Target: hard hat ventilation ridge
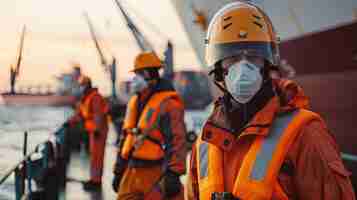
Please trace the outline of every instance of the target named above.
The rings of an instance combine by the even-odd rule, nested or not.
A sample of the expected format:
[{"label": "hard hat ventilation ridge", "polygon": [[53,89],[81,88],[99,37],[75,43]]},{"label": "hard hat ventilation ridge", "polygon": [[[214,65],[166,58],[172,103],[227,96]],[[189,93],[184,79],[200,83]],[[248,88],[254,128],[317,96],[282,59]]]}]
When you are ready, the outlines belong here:
[{"label": "hard hat ventilation ridge", "polygon": [[254,20],[254,24],[260,27],[261,28],[263,28],[263,25],[255,21]]},{"label": "hard hat ventilation ridge", "polygon": [[226,21],[231,19],[232,17],[233,16],[229,16],[227,17],[226,17],[222,20]]},{"label": "hard hat ventilation ridge", "polygon": [[253,13],[253,17],[257,19],[257,20],[261,20],[261,17],[254,14]]},{"label": "hard hat ventilation ridge", "polygon": [[230,23],[226,25],[223,27],[224,30],[228,28],[228,27],[232,25],[232,23]]}]

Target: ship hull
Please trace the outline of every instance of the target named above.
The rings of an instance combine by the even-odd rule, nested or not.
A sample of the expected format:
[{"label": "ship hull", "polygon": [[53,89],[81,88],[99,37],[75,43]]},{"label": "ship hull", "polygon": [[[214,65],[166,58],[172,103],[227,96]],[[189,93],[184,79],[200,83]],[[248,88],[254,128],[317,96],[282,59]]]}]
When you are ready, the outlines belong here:
[{"label": "ship hull", "polygon": [[70,106],[75,104],[76,100],[74,96],[66,95],[62,96],[58,95],[42,95],[22,94],[14,94],[16,95],[10,94],[1,94],[0,99],[0,104],[5,105],[20,105],[29,106],[33,105],[38,106]]}]

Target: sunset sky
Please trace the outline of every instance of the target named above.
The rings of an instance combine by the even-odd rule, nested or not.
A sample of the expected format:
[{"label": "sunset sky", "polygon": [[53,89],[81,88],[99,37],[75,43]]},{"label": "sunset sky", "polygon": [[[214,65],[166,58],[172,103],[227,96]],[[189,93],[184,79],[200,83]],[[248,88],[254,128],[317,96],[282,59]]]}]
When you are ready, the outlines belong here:
[{"label": "sunset sky", "polygon": [[[94,82],[100,89],[107,90],[109,85],[106,76],[101,67],[83,15],[84,11],[88,12],[95,26],[104,47],[105,53],[108,59],[114,54],[119,62],[118,77],[127,78],[135,56],[139,51],[114,3],[114,0],[1,0],[0,5],[0,19],[2,26],[0,41],[0,91],[6,90],[9,86],[9,65],[15,64],[22,26],[26,24],[27,29],[21,74],[18,82],[19,86],[29,85],[54,84],[52,77],[61,73],[71,71],[70,62],[78,62],[82,64],[84,72],[92,77]],[[173,7],[168,0],[145,1],[141,0],[122,1],[131,14],[140,14],[134,17],[138,25],[161,53],[164,49],[167,37],[171,39],[176,46],[176,62],[177,66],[198,68],[199,64],[191,48]],[[158,33],[146,23],[149,22],[163,33]]]},{"label": "sunset sky", "polygon": [[[44,85],[56,85],[53,77],[63,72],[70,72],[72,62],[77,62],[82,64],[84,72],[92,78],[94,83],[103,91],[108,92],[110,83],[100,64],[94,45],[90,37],[88,28],[83,16],[84,11],[88,12],[96,28],[104,49],[105,55],[109,60],[113,54],[118,60],[118,76],[122,79],[127,79],[131,75],[127,72],[132,66],[134,58],[139,51],[119,12],[113,0],[0,0],[0,20],[2,27],[0,35],[0,92],[9,89],[9,76],[10,64],[15,64],[22,26],[26,24],[27,29],[21,74],[17,86]],[[269,1],[261,0],[254,0],[263,3],[263,7],[271,17],[278,33],[283,39],[300,34],[295,23],[300,24],[305,33],[319,30],[356,19],[357,15],[357,7],[356,0],[345,0],[341,2],[337,0],[273,0]],[[200,64],[189,43],[181,23],[172,4],[172,0],[120,0],[133,17],[138,26],[155,46],[159,53],[162,53],[166,45],[167,38],[171,39],[175,46],[175,63],[178,68],[199,68]],[[154,28],[147,23],[154,24]],[[297,16],[292,18],[292,13]]]}]

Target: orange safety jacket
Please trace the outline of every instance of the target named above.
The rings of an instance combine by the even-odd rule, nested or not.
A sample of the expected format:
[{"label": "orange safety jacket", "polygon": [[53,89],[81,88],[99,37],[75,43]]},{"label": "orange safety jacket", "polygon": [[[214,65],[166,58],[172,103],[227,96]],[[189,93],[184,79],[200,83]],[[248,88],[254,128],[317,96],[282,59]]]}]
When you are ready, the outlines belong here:
[{"label": "orange safety jacket", "polygon": [[236,138],[224,129],[217,127],[210,123],[206,123],[203,129],[202,138],[198,139],[195,147],[197,154],[196,158],[197,166],[198,182],[199,198],[202,200],[211,199],[211,195],[215,192],[231,192],[237,198],[244,200],[272,200],[273,193],[281,199],[288,200],[287,196],[283,191],[277,179],[281,167],[290,146],[305,125],[314,120],[322,120],[319,115],[304,109],[296,109],[298,110],[278,114],[273,123],[270,129],[270,133],[266,136],[260,135],[255,136],[254,140],[245,156],[241,166],[236,175],[233,191],[226,191],[223,178],[223,152],[228,151],[232,148],[233,142]]},{"label": "orange safety jacket", "polygon": [[[84,120],[84,126],[86,130],[90,132],[93,132],[98,129],[97,124],[95,121],[95,117],[93,112],[91,108],[92,107],[91,105],[93,98],[97,95],[99,95],[98,91],[95,89],[96,90],[92,90],[81,102],[79,106],[79,110]],[[109,107],[107,103],[103,103],[105,104],[101,105],[103,114],[104,114],[108,113],[109,109]]]},{"label": "orange safety jacket", "polygon": [[[140,116],[139,116],[137,107],[138,103],[138,95],[132,97],[129,102],[127,111],[122,128],[126,134],[124,142],[120,152],[122,158],[127,159],[131,156],[136,159],[147,160],[160,160],[164,158],[165,153],[163,147],[165,144],[164,136],[159,128],[160,116],[162,108],[163,102],[169,99],[173,99],[178,101],[179,105],[183,107],[183,104],[176,91],[166,91],[164,92],[159,92],[153,95],[149,100],[145,106]],[[134,133],[134,129],[139,130],[138,133]],[[143,136],[145,135],[144,140]]]}]

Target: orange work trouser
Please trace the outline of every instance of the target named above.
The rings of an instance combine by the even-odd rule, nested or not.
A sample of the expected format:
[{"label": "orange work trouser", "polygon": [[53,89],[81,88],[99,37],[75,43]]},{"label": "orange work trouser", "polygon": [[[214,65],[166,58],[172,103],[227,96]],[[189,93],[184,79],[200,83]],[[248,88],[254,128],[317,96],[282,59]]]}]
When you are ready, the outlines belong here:
[{"label": "orange work trouser", "polygon": [[95,137],[93,133],[89,133],[90,153],[90,180],[97,183],[101,183],[101,181],[103,173],[104,162],[105,150],[106,141],[108,132],[108,129],[105,129],[100,132],[99,136]]},{"label": "orange work trouser", "polygon": [[[160,178],[162,174],[162,166],[154,166],[156,167],[140,168],[134,168],[128,167],[124,173],[118,191],[117,200],[144,200],[146,196],[150,192],[155,188],[154,186]],[[184,200],[184,192],[183,187],[180,193],[169,200]],[[162,199],[156,199],[159,200],[164,200]]]}]

